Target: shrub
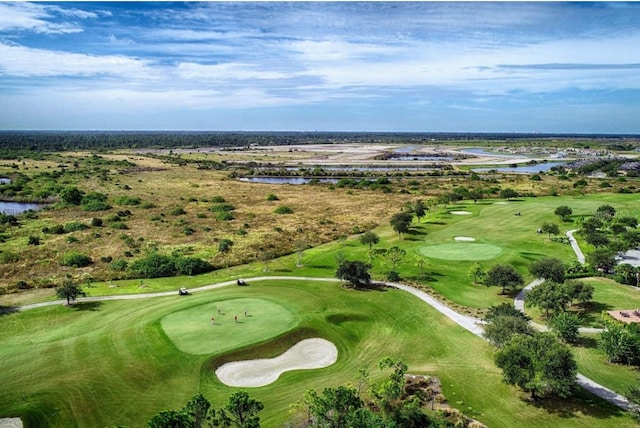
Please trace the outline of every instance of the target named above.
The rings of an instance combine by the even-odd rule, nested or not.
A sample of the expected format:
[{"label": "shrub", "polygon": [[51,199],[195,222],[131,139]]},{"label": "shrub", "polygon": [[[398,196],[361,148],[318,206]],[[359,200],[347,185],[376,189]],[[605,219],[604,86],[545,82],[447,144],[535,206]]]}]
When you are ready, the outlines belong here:
[{"label": "shrub", "polygon": [[43,233],[52,234],[63,234],[65,233],[64,226],[60,225],[53,225],[55,226],[48,227],[44,227],[42,230]]},{"label": "shrub", "polygon": [[40,244],[40,239],[38,236],[30,235],[28,238],[28,245],[35,246],[41,245]]},{"label": "shrub", "polygon": [[132,206],[141,204],[141,199],[138,197],[123,196],[116,199],[115,202],[118,205],[127,205]]},{"label": "shrub", "polygon": [[141,208],[146,209],[151,209],[156,207],[156,205],[151,202],[144,202],[141,204]]},{"label": "shrub", "polygon": [[111,256],[103,256],[100,258],[101,262],[106,263],[111,263],[113,259]]},{"label": "shrub", "polygon": [[230,212],[224,211],[216,213],[216,217],[217,219],[223,221],[230,221],[234,219],[233,215]]},{"label": "shrub", "polygon": [[174,260],[172,257],[155,253],[153,253],[143,258],[135,260],[130,264],[128,269],[133,277],[142,278],[152,278],[172,276],[174,275],[176,270]]},{"label": "shrub", "polygon": [[110,223],[110,227],[114,229],[121,230],[127,230],[128,228],[127,224],[121,221],[120,222],[116,222]]},{"label": "shrub", "polygon": [[287,206],[283,205],[281,205],[274,210],[274,213],[279,214],[290,214],[294,212],[293,209]]},{"label": "shrub", "polygon": [[107,210],[112,207],[106,203],[107,196],[101,193],[95,192],[85,195],[82,199],[81,204],[81,208],[85,211],[102,211]]},{"label": "shrub", "polygon": [[79,242],[78,238],[74,236],[67,236],[66,240],[68,244],[69,243],[74,243]]},{"label": "shrub", "polygon": [[210,201],[214,203],[225,203],[226,201],[224,197],[220,196],[213,196]]},{"label": "shrub", "polygon": [[77,222],[73,221],[75,222],[69,222],[64,225],[64,231],[67,233],[83,230],[87,229],[89,227],[81,222]]},{"label": "shrub", "polygon": [[184,226],[183,232],[185,235],[189,236],[195,233],[195,229],[190,226],[186,226],[185,228]]},{"label": "shrub", "polygon": [[61,258],[60,263],[62,266],[83,267],[87,266],[93,262],[90,257],[84,254],[80,253],[76,251],[71,252],[67,253]]},{"label": "shrub", "polygon": [[210,211],[215,212],[226,212],[235,210],[234,206],[230,204],[222,203],[224,204],[218,204],[213,206],[209,208]]},{"label": "shrub", "polygon": [[213,268],[211,264],[204,260],[198,258],[190,257],[175,257],[175,267],[178,274],[183,275],[195,275],[211,271]]},{"label": "shrub", "polygon": [[280,199],[274,194],[269,194],[266,199],[268,201],[277,201]]},{"label": "shrub", "polygon": [[103,221],[101,218],[97,218],[93,217],[91,221],[91,225],[94,227],[100,227],[103,225]]},{"label": "shrub", "polygon": [[119,259],[114,261],[109,264],[109,268],[115,271],[124,271],[127,269],[128,263],[125,259]]},{"label": "shrub", "polygon": [[182,207],[178,206],[176,206],[169,211],[169,214],[173,216],[185,215],[186,213],[186,212]]},{"label": "shrub", "polygon": [[9,251],[3,251],[1,252],[0,253],[0,263],[4,264],[13,263],[19,261],[19,255],[16,253]]}]

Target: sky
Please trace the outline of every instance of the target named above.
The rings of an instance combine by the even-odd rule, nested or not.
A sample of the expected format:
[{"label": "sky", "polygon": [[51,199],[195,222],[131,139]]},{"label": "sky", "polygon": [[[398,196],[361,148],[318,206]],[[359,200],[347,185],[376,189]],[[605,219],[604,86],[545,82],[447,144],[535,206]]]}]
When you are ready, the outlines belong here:
[{"label": "sky", "polygon": [[457,132],[640,133],[640,3],[603,2],[215,2],[0,2],[0,130],[151,130]]}]

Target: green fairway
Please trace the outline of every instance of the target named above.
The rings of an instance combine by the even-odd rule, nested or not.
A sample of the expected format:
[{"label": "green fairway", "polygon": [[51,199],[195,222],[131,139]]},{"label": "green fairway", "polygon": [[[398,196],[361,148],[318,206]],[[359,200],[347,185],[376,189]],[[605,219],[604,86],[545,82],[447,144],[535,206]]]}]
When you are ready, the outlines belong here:
[{"label": "green fairway", "polygon": [[[444,393],[454,406],[492,427],[534,426],[539,427],[633,427],[631,419],[614,407],[592,396],[584,395],[580,399],[554,400],[534,406],[523,400],[517,390],[504,384],[500,370],[493,363],[493,349],[483,340],[466,331],[413,296],[399,290],[367,291],[345,290],[336,282],[274,281],[253,282],[250,287],[229,287],[185,297],[175,296],[142,300],[78,304],[74,307],[55,306],[0,316],[0,357],[4,364],[0,376],[0,416],[22,416],[27,426],[94,427],[117,425],[142,426],[155,414],[164,409],[181,407],[195,392],[201,392],[218,408],[235,389],[221,384],[212,371],[223,361],[257,358],[269,358],[282,353],[298,340],[309,337],[322,337],[334,343],[339,351],[338,361],[328,368],[287,372],[274,384],[249,390],[250,395],[265,403],[261,418],[264,427],[282,426],[287,418],[289,405],[300,398],[308,388],[320,389],[353,381],[358,369],[367,368],[376,379],[381,375],[376,367],[377,361],[386,355],[403,360],[411,373],[437,375],[441,380]],[[231,316],[230,308],[254,305],[263,306],[265,301],[283,307],[296,324],[289,332],[258,344],[233,351],[198,355],[181,351],[165,331],[167,323],[185,326],[190,315],[203,314],[197,328],[212,328],[208,319],[218,303]],[[267,313],[275,314],[282,309],[270,308]],[[225,321],[220,327],[237,327]]]},{"label": "green fairway", "polygon": [[164,331],[178,349],[186,353],[198,355],[207,354],[217,354],[267,340],[292,329],[299,323],[299,318],[282,306],[265,299],[251,299],[244,298],[218,301],[192,307],[168,315],[162,319],[161,324]]},{"label": "green fairway", "polygon": [[419,247],[417,251],[423,256],[433,258],[447,260],[465,260],[470,261],[489,260],[494,259],[500,255],[503,250],[499,247],[494,245],[488,244],[465,242],[454,243],[426,246]]}]

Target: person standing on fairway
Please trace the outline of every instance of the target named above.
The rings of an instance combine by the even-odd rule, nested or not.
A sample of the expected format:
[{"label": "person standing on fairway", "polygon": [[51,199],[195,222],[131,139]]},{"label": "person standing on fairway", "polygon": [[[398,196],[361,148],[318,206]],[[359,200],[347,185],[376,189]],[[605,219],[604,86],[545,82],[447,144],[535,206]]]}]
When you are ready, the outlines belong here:
[{"label": "person standing on fairway", "polygon": [[244,308],[244,315],[246,318],[247,314],[247,310],[248,309]]},{"label": "person standing on fairway", "polygon": [[215,325],[215,320],[213,316],[211,318],[211,325]]},{"label": "person standing on fairway", "polygon": [[237,323],[238,322],[237,319],[237,315],[234,315],[234,322]]}]

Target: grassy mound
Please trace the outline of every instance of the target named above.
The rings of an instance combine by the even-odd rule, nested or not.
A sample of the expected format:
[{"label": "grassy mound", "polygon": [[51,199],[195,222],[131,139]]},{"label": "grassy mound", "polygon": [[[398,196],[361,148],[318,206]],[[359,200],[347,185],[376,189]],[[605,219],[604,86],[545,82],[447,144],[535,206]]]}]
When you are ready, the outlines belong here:
[{"label": "grassy mound", "polygon": [[[299,318],[282,306],[265,299],[254,299],[243,298],[218,301],[188,308],[168,315],[161,320],[162,328],[177,348],[183,352],[196,355],[211,354],[216,354],[243,347],[275,337],[295,327],[299,323]],[[215,323],[211,324],[211,317],[214,317]],[[243,315],[246,308],[247,316]],[[237,322],[233,321],[236,316]]]},{"label": "grassy mound", "polygon": [[426,257],[447,260],[489,260],[497,258],[502,252],[502,248],[491,244],[475,243],[467,241],[456,241],[458,242],[418,247],[417,252]]}]

